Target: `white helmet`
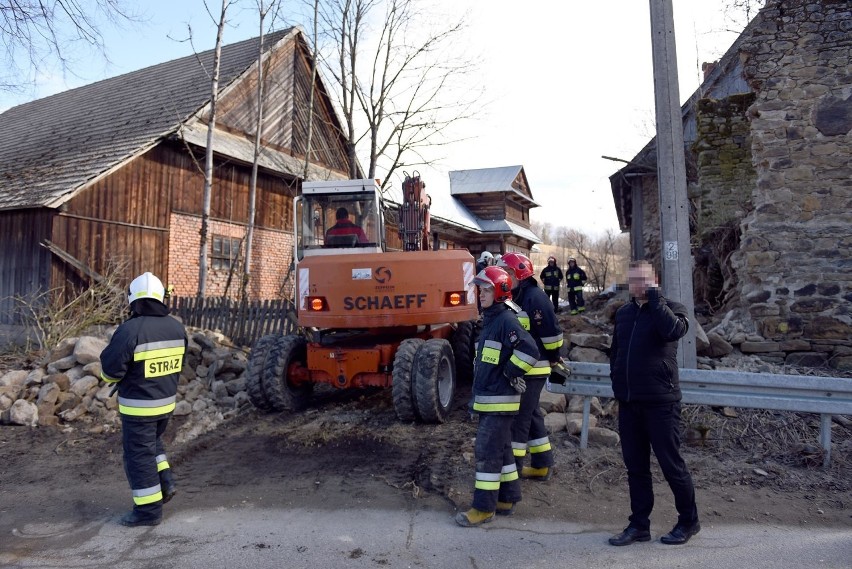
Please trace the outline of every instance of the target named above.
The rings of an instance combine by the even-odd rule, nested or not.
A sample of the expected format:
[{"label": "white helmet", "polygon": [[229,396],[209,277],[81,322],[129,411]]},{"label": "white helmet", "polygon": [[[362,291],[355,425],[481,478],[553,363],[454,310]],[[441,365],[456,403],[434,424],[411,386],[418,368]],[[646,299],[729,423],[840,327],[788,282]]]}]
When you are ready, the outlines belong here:
[{"label": "white helmet", "polygon": [[488,251],[483,251],[480,256],[479,261],[480,262],[484,262],[489,261],[494,258],[493,257],[492,253]]},{"label": "white helmet", "polygon": [[146,272],[139,276],[132,281],[129,287],[128,301],[131,305],[133,301],[144,298],[151,298],[164,303],[165,291],[163,284],[159,279],[150,272]]}]

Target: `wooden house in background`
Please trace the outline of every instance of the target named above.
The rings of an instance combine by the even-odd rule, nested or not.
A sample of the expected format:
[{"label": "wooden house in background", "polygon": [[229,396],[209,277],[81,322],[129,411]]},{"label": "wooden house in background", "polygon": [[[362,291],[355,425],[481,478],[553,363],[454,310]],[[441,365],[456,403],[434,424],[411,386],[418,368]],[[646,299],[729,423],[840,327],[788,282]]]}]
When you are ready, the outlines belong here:
[{"label": "wooden house in background", "polygon": [[[115,77],[12,108],[0,115],[0,323],[12,322],[13,296],[29,297],[54,288],[73,293],[114,264],[126,266],[127,277],[150,270],[175,287],[178,295],[194,295],[198,285],[200,234],[211,84],[208,74],[213,61],[213,50]],[[304,176],[311,75],[310,53],[300,29],[290,28],[264,37],[265,90],[250,296],[269,299],[279,293],[292,257],[292,203]],[[248,220],[248,197],[255,133],[257,38],[222,47],[214,152],[215,158],[210,224],[208,296],[224,295],[235,251],[240,251]],[[311,150],[307,180],[344,179],[350,168],[338,118],[320,80],[315,91]]]},{"label": "wooden house in background", "polygon": [[[539,205],[533,199],[523,166],[510,166],[454,171],[449,172],[449,192],[442,188],[440,183],[433,183],[427,180],[427,192],[431,198],[431,228],[433,249],[461,248],[469,250],[476,258],[483,251],[487,250],[495,255],[515,251],[530,255],[532,248],[542,240],[530,230],[530,209]],[[387,232],[388,248],[400,248],[401,244],[395,232],[396,228],[391,218]],[[386,198],[393,204],[400,204],[402,199],[399,189],[391,187]]]}]

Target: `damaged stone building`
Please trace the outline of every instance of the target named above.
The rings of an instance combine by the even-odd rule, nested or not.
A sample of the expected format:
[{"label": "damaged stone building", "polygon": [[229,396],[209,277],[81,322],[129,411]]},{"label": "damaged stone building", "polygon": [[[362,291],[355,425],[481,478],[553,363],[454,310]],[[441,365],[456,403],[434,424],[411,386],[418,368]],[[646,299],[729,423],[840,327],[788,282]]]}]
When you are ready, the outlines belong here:
[{"label": "damaged stone building", "polygon": [[[769,0],[719,62],[705,65],[705,81],[682,107],[694,269],[696,313],[712,323],[736,318],[748,334],[727,339],[741,342],[741,350],[774,363],[852,370],[852,103],[852,2],[833,0]],[[660,269],[659,204],[656,174],[656,145],[653,139],[628,165],[609,177],[621,229],[630,232],[633,258],[651,258]]]}]

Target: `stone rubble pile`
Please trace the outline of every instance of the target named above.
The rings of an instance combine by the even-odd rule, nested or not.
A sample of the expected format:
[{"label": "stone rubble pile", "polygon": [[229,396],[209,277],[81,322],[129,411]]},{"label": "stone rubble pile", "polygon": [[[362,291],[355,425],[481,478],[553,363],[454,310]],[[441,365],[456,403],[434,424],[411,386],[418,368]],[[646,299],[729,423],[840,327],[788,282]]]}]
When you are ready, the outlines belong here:
[{"label": "stone rubble pile", "polygon": [[[106,336],[84,336],[64,340],[47,356],[45,365],[32,370],[12,370],[0,376],[0,424],[34,426],[74,426],[94,433],[114,430],[120,426],[116,395],[110,395],[113,386],[101,380],[100,354],[115,328],[111,328]],[[190,440],[212,429],[226,419],[235,416],[240,410],[251,406],[245,387],[244,374],[248,358],[243,350],[225,346],[225,337],[216,332],[188,329],[189,343],[179,384],[174,417],[193,416],[177,434],[178,442]]]},{"label": "stone rubble pile", "polygon": [[[104,336],[85,336],[64,340],[46,358],[46,364],[33,370],[12,370],[0,376],[0,424],[83,428],[94,433],[114,430],[120,427],[116,396],[110,394],[112,386],[100,380],[100,355],[115,327]],[[177,403],[174,413],[176,417],[191,416],[178,431],[177,442],[185,442],[213,429],[223,422],[252,406],[246,390],[245,377],[248,356],[244,350],[232,347],[221,333],[191,328],[189,345],[179,383]],[[729,369],[773,373],[798,373],[797,369],[789,367],[790,355],[796,353],[796,345],[777,346],[742,326],[732,311],[707,333],[695,322],[699,369]],[[566,332],[564,354],[568,360],[578,362],[609,363],[611,319],[607,319],[621,303],[614,299],[606,304],[603,320],[583,316],[587,328],[595,332]],[[551,393],[544,390],[541,397],[541,406],[549,432],[565,431],[580,436],[583,398]],[[611,400],[603,402],[593,397],[591,407],[589,443],[604,446],[617,446],[619,441],[617,432],[596,426],[600,419],[617,416],[617,401]],[[852,357],[852,353],[834,359],[834,368],[847,371]],[[800,363],[825,366],[833,361],[827,358]],[[813,345],[799,347],[812,355]]]}]

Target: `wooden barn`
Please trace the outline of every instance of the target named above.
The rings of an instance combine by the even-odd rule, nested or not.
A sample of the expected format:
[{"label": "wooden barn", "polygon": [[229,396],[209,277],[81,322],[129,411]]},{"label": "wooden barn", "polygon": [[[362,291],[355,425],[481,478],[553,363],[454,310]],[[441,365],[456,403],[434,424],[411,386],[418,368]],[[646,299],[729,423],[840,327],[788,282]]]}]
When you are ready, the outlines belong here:
[{"label": "wooden barn", "polygon": [[[93,274],[103,274],[113,263],[126,267],[127,277],[152,270],[181,295],[194,295],[198,285],[200,236],[211,85],[208,75],[214,58],[211,50],[119,76],[12,108],[0,115],[0,323],[12,323],[13,296],[30,297],[54,288],[72,294],[87,284]],[[265,90],[250,291],[251,298],[274,298],[281,287],[292,256],[292,204],[303,177],[308,126],[311,68],[310,52],[300,29],[290,28],[264,37]],[[211,208],[207,295],[223,296],[246,233],[255,126],[258,38],[222,47],[214,149],[215,160]],[[316,83],[308,180],[345,179],[350,168],[339,121],[321,80]]]}]

